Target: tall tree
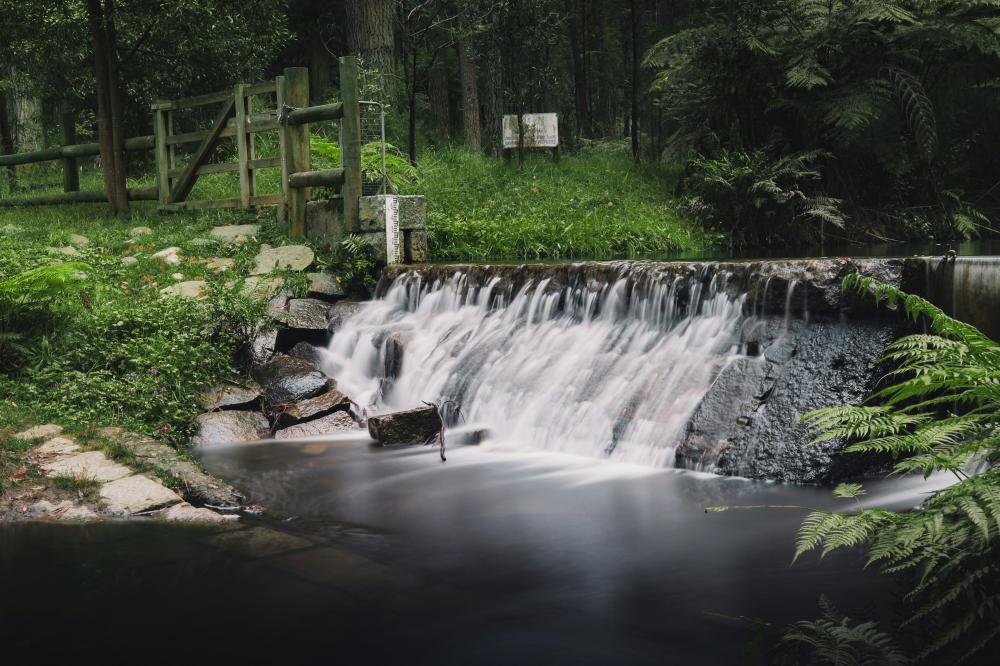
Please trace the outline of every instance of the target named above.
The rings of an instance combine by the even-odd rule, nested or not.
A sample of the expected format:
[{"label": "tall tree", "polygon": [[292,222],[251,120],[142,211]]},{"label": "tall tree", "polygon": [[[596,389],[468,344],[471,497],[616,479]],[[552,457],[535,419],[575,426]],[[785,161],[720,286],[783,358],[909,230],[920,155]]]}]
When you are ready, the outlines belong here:
[{"label": "tall tree", "polygon": [[473,38],[467,18],[463,12],[459,17],[461,34],[457,45],[461,85],[461,95],[462,103],[464,144],[467,149],[477,152],[481,151],[481,132],[476,54]]},{"label": "tall tree", "polygon": [[[15,151],[15,144],[12,124],[10,120],[10,105],[8,96],[6,90],[0,90],[0,154],[13,154]],[[6,169],[9,189],[13,191],[16,187],[16,174],[15,167],[11,166]]]},{"label": "tall tree", "polygon": [[567,23],[573,72],[577,134],[581,137],[588,138],[593,135],[593,130],[588,79],[585,54],[586,42],[584,35],[583,6],[584,0],[566,0],[566,10],[570,20]]},{"label": "tall tree", "polygon": [[631,54],[630,101],[630,129],[631,149],[634,160],[638,160],[640,155],[639,132],[639,117],[638,90],[640,81],[639,76],[639,56],[638,33],[639,18],[638,13],[638,0],[630,0],[630,32]]},{"label": "tall tree", "polygon": [[127,212],[129,207],[126,186],[123,109],[119,59],[114,17],[114,0],[87,0],[87,12],[94,50],[94,72],[96,81],[98,137],[103,175],[105,195],[114,212]]},{"label": "tall tree", "polygon": [[396,58],[394,42],[395,0],[347,0],[345,7],[346,11],[346,28],[347,44],[351,53],[360,57],[365,67],[371,69],[376,78],[375,83],[383,101],[392,101],[395,96],[395,76]]}]

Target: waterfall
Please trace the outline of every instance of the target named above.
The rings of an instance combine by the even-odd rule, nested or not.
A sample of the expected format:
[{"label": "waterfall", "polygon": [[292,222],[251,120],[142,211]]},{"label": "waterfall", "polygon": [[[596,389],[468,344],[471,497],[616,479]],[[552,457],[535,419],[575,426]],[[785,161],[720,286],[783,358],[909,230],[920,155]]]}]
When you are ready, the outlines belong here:
[{"label": "waterfall", "polygon": [[950,315],[975,326],[994,339],[1000,338],[1000,304],[997,299],[1000,292],[1000,256],[959,256],[952,262],[937,258],[927,258],[924,290],[926,297]]},{"label": "waterfall", "polygon": [[337,330],[324,355],[325,371],[337,378],[339,387],[372,413],[439,402],[449,424],[471,423],[486,426],[496,442],[655,466],[671,466],[688,420],[721,370],[740,354],[740,333],[747,319],[744,313],[745,295],[728,287],[729,273],[714,266],[688,267],[683,270],[652,270],[639,264],[620,264],[607,276],[578,275],[568,280],[561,271],[539,271],[515,281],[500,275],[410,271],[401,274]]}]

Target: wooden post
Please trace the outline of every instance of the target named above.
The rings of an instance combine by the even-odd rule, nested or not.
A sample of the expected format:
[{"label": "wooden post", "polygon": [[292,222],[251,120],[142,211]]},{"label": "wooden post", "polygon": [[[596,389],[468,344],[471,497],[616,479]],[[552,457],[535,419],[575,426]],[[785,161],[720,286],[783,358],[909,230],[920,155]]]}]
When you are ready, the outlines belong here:
[{"label": "wooden post", "polygon": [[[288,193],[290,188],[288,184],[289,172],[287,168],[287,157],[286,136],[283,126],[278,133],[279,145],[279,154],[281,162],[281,183],[282,193],[284,197],[284,218],[287,222]],[[284,76],[276,76],[276,107],[280,117],[284,112],[285,100],[287,96],[287,88]]]},{"label": "wooden post", "polygon": [[[64,192],[76,192],[80,190],[79,181],[79,172],[77,160],[74,158],[63,158],[64,184]],[[62,146],[68,146],[76,144],[75,118],[72,110],[64,109],[61,113],[61,122]]]},{"label": "wooden post", "polygon": [[[309,171],[310,160],[309,149],[309,124],[293,125],[286,122],[282,131],[285,146],[284,173],[289,174]],[[309,77],[308,68],[300,67],[284,69],[285,105],[294,108],[304,108],[309,106]],[[293,188],[287,187],[287,174],[285,180],[287,190],[289,235],[293,238],[305,238],[305,209],[309,194],[308,188]]]},{"label": "wooden post", "polygon": [[167,118],[167,112],[162,110],[154,110],[154,131],[155,143],[154,152],[157,180],[158,200],[161,205],[171,204],[171,182],[168,174],[171,167],[171,151],[168,147],[167,140],[169,136]]},{"label": "wooden post", "polygon": [[249,165],[249,150],[247,140],[247,101],[245,91],[245,85],[241,83],[234,86],[235,114],[235,140],[237,149],[239,173],[240,203],[241,208],[250,208],[251,187]]},{"label": "wooden post", "polygon": [[359,232],[359,200],[362,193],[361,148],[361,126],[358,81],[358,60],[354,57],[341,57],[340,62],[340,81],[343,109],[342,132],[342,165],[345,172],[345,178],[342,190],[344,206],[344,223],[347,233]]}]

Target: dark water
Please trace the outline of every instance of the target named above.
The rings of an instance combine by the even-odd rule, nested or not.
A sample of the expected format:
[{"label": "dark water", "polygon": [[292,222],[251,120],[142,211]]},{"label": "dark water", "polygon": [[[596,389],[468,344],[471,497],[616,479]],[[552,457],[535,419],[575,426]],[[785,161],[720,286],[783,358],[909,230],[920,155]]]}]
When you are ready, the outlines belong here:
[{"label": "dark water", "polygon": [[[801,511],[774,510],[706,514],[703,507],[721,504],[832,504],[828,490],[742,481],[544,453],[468,447],[452,449],[445,464],[433,449],[381,450],[353,440],[325,443],[287,442],[220,449],[204,457],[209,468],[237,482],[272,510],[270,519],[231,527],[182,528],[138,522],[84,527],[32,524],[0,526],[0,637],[5,663],[207,663],[299,663],[530,664],[740,664],[749,633],[740,615],[781,623],[816,616],[816,597],[825,592],[844,609],[889,617],[891,596],[880,576],[861,572],[858,558],[847,554],[788,566]],[[912,507],[929,484],[906,480],[872,488],[872,501]]]}]

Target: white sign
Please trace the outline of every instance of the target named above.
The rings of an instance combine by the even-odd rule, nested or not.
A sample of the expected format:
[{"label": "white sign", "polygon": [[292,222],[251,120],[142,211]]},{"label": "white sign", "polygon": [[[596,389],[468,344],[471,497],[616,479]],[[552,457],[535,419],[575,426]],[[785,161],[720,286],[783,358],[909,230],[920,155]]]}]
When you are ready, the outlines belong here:
[{"label": "white sign", "polygon": [[[523,133],[523,148],[554,148],[559,146],[557,113],[543,113],[541,114],[525,114],[521,116],[521,121]],[[503,146],[506,149],[519,147],[519,139],[518,120],[516,115],[504,115],[503,120]]]},{"label": "white sign", "polygon": [[400,242],[399,201],[397,196],[390,195],[385,198],[385,222],[387,250],[386,254],[387,264],[396,264],[401,263],[402,259],[401,245]]}]

